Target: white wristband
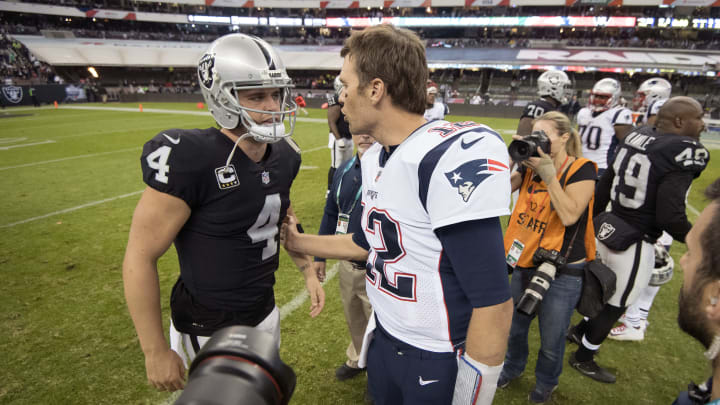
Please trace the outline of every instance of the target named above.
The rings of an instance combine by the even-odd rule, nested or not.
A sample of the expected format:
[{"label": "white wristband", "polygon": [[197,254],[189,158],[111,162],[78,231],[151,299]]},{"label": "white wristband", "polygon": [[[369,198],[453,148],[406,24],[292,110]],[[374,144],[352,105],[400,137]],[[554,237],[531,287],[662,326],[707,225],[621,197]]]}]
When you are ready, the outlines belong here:
[{"label": "white wristband", "polygon": [[492,403],[497,386],[497,382],[504,363],[497,366],[489,366],[475,360],[466,353],[458,359],[458,369],[452,405],[490,405]]}]

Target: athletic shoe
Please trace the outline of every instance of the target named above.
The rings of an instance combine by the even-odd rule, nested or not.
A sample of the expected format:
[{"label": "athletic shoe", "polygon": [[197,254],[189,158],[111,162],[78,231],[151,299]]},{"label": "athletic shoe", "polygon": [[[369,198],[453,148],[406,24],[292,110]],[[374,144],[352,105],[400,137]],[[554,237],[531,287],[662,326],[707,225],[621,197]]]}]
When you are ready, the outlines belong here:
[{"label": "athletic shoe", "polygon": [[625,324],[621,324],[621,325],[612,329],[609,334],[607,338],[619,341],[636,341],[638,342],[644,340],[644,328],[638,327],[629,326]]},{"label": "athletic shoe", "polygon": [[530,402],[535,403],[545,403],[550,400],[552,394],[557,387],[558,386],[554,386],[550,389],[546,390],[539,390],[537,385],[534,390],[530,392],[530,393],[528,398]]},{"label": "athletic shoe", "polygon": [[581,362],[576,359],[576,352],[573,352],[569,358],[569,364],[582,374],[599,382],[606,383],[616,383],[616,377],[609,371],[601,367],[592,359],[585,362]]},{"label": "athletic shoe", "polygon": [[352,378],[365,371],[365,368],[355,368],[347,366],[344,362],[343,365],[336,369],[335,375],[338,381],[343,381]]},{"label": "athletic shoe", "polygon": [[577,325],[571,325],[568,330],[566,334],[566,339],[572,343],[573,343],[579,346],[582,346],[582,336],[578,330]]}]

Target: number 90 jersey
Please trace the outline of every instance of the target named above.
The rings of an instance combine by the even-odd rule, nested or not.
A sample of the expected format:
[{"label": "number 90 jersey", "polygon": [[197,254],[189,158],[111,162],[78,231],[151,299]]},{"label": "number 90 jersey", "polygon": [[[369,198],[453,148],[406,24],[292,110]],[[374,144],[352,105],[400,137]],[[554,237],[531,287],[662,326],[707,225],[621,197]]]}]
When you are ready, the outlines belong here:
[{"label": "number 90 jersey", "polygon": [[660,199],[669,200],[672,196],[659,194],[660,184],[671,176],[682,176],[685,180],[665,189],[665,192],[679,193],[679,200],[684,200],[692,179],[698,177],[705,168],[709,159],[709,152],[698,140],[685,136],[661,133],[653,128],[645,126],[629,133],[619,147],[612,165],[614,176],[610,192],[610,198],[612,202],[612,211],[653,239],[657,239],[662,233],[657,224],[657,217],[663,217],[667,214],[657,212],[656,206]]},{"label": "number 90 jersey", "polygon": [[[506,146],[501,137],[488,127],[473,122],[451,123],[444,121],[433,121],[421,126],[396,148],[388,158],[381,145],[376,143],[362,156],[363,212],[361,225],[370,250],[368,257],[366,283],[367,293],[380,323],[395,338],[422,349],[437,352],[452,352],[456,343],[464,341],[472,307],[463,290],[481,290],[483,285],[461,286],[453,272],[440,269],[443,247],[433,231],[448,225],[509,214],[510,186],[509,159]],[[477,241],[477,248],[482,250],[482,241]]]},{"label": "number 90 jersey", "polygon": [[161,132],[144,145],[141,161],[144,182],[150,187],[181,199],[191,208],[191,215],[177,235],[174,242],[178,255],[182,279],[188,289],[203,305],[216,309],[240,311],[257,304],[258,297],[271,297],[275,271],[278,266],[278,231],[290,203],[289,196],[290,187],[300,167],[300,156],[286,141],[268,145],[269,151],[259,164],[251,160],[238,147],[228,167],[224,165],[234,145],[232,140],[215,128],[187,130],[174,129]]},{"label": "number 90 jersey", "polygon": [[633,125],[632,113],[629,109],[619,106],[617,106],[600,113],[594,116],[591,110],[586,107],[581,109],[578,113],[577,117],[578,131],[581,138],[583,157],[590,159],[597,163],[599,169],[606,169],[608,165],[608,157],[611,156],[618,141],[615,135],[615,125]]}]

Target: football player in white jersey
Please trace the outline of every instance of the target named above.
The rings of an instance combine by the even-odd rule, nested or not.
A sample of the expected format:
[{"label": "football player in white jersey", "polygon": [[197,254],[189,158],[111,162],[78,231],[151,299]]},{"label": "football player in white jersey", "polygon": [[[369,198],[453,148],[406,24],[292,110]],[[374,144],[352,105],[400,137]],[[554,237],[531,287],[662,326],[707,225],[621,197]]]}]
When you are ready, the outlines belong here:
[{"label": "football player in white jersey", "polygon": [[[629,307],[621,319],[621,325],[613,328],[608,336],[609,339],[624,341],[642,341],[647,327],[649,311],[660,288],[660,285],[648,285],[640,294],[637,300]],[[639,86],[633,101],[633,107],[637,113],[641,113],[635,125],[654,126],[660,108],[671,95],[671,84],[663,78],[655,77],[645,81]],[[664,231],[658,242],[664,250],[669,251],[673,238]],[[664,255],[656,251],[656,266],[670,266],[672,272],[672,259],[664,263],[662,259]]]},{"label": "football player in white jersey", "polygon": [[659,77],[655,77],[645,81],[638,87],[633,103],[633,108],[636,113],[640,113],[638,120],[634,123],[637,125],[646,125],[653,126],[656,120],[657,113],[666,100],[670,98],[672,86],[667,80]]},{"label": "football player in white jersey", "polygon": [[597,82],[592,89],[588,106],[580,110],[577,115],[578,131],[581,135],[583,156],[596,162],[598,166],[598,174],[600,177],[612,160],[616,146],[629,132],[633,128],[632,111],[619,105],[621,90],[620,84],[616,79],[606,78]]},{"label": "football player in white jersey", "polygon": [[[275,50],[263,40],[243,34],[229,34],[214,41],[198,63],[198,80],[207,105],[219,128],[195,129],[171,129],[159,133],[145,144],[140,162],[146,187],[134,212],[123,267],[124,295],[144,354],[148,381],[159,390],[175,391],[184,388],[185,369],[213,333],[226,326],[247,325],[268,332],[277,345],[280,341],[280,317],[273,290],[279,259],[278,231],[286,213],[292,215],[290,188],[301,164],[299,151],[291,139],[297,108],[290,95],[293,84]],[[170,345],[163,332],[157,262],[171,244],[175,244],[180,266],[180,274],[171,294]],[[311,316],[319,315],[324,303],[324,292],[308,257],[288,252],[303,273],[312,302]]]},{"label": "football player in white jersey", "polygon": [[438,91],[437,85],[434,82],[430,81],[427,84],[426,109],[424,115],[426,121],[443,120],[449,112],[448,106],[443,102],[436,99]]},{"label": "football player in white jersey", "polygon": [[351,225],[352,234],[324,236],[297,233],[292,218],[280,234],[288,248],[321,257],[366,260],[366,287],[375,315],[370,319],[363,350],[367,363],[369,391],[377,404],[491,404],[504,357],[513,309],[509,288],[499,216],[509,214],[510,186],[509,159],[505,143],[494,130],[473,122],[450,123],[445,121],[426,122],[424,116],[427,69],[424,46],[413,32],[388,25],[378,25],[353,33],[341,50],[344,111],[353,132],[371,134],[377,141],[362,157],[363,215]]}]

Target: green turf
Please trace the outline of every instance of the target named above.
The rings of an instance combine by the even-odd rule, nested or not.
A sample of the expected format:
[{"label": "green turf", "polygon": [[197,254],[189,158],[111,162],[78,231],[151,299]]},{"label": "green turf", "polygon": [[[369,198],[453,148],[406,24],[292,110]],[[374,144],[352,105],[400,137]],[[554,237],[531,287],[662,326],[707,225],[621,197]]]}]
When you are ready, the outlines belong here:
[{"label": "green turf", "polygon": [[[212,126],[210,116],[67,109],[20,110],[8,109],[0,113],[0,268],[3,281],[0,285],[0,351],[4,360],[0,372],[0,403],[27,404],[153,404],[165,402],[169,394],[156,392],[146,384],[144,361],[122,296],[121,265],[130,222],[138,194],[11,226],[6,225],[143,190],[139,166],[140,146],[157,132],[172,127],[187,128]],[[617,371],[619,382],[611,386],[594,383],[566,366],[553,400],[556,404],[668,404],[690,380],[701,381],[709,372],[701,347],[676,327],[677,296],[683,274],[677,266],[675,280],[661,289],[651,313],[649,329],[644,343],[606,342],[597,361]],[[335,279],[326,285],[327,302],[323,315],[311,320],[306,303],[282,322],[282,356],[295,370],[299,378],[293,404],[361,404],[365,383],[364,376],[342,383],[334,380],[334,369],[342,363],[348,339]],[[326,123],[298,121],[295,139],[304,150],[303,165],[315,168],[300,171],[291,195],[295,209],[308,231],[316,231],[321,218],[329,158]],[[538,347],[537,328],[532,329],[530,343],[531,358],[524,376],[496,394],[496,404],[525,404],[534,383],[533,370]],[[285,305],[303,289],[302,278],[283,251],[276,289],[278,306]],[[720,153],[712,151],[711,165],[695,183],[688,202],[699,211],[706,205],[701,190],[720,175]],[[177,259],[172,248],[159,262],[164,312],[166,316],[169,291],[177,275]],[[498,129],[507,140],[517,120],[470,117],[449,117],[453,120],[472,119]],[[144,110],[158,108],[199,112],[194,104],[143,103]],[[49,140],[55,143],[7,149],[3,147]],[[676,264],[685,247],[676,243],[672,251]],[[309,109],[312,118],[325,119],[325,111]],[[137,109],[137,103],[107,105]],[[32,114],[28,116],[2,117],[6,114]]]}]

